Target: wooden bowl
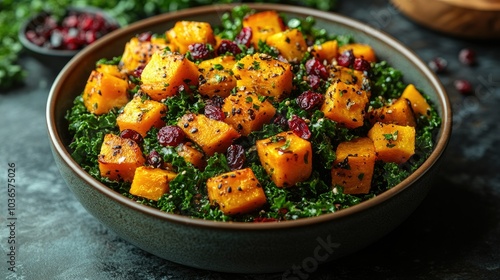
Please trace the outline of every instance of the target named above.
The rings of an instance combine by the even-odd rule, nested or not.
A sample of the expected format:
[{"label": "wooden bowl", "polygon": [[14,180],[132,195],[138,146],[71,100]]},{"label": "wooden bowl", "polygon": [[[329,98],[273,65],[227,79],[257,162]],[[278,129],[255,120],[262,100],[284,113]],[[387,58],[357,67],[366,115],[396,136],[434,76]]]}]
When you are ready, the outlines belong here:
[{"label": "wooden bowl", "polygon": [[500,1],[496,0],[429,0],[391,0],[395,7],[410,19],[424,26],[447,34],[459,37],[473,39],[500,39]]}]

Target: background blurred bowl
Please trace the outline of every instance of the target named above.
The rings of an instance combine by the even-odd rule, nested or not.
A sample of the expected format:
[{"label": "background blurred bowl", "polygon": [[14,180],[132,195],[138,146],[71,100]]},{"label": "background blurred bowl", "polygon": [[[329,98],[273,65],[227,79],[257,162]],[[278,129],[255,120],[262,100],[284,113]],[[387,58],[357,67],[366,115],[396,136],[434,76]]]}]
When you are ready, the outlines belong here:
[{"label": "background blurred bowl", "polygon": [[[57,22],[54,16],[47,12],[41,12],[22,23],[19,30],[18,35],[19,40],[27,52],[56,73],[60,71],[66,64],[73,57],[86,46],[119,27],[118,22],[103,11],[103,10],[93,7],[68,7],[66,13],[59,21],[61,21],[69,15],[73,15],[74,17],[71,27],[63,27],[61,22]],[[63,36],[71,36],[73,41],[79,40],[71,46],[67,46],[63,41]],[[55,42],[51,42],[50,35],[55,29],[58,34],[54,38]],[[43,39],[38,38],[33,38],[34,34],[40,34],[45,33]],[[84,16],[89,19],[94,17],[94,22],[87,22],[81,17]],[[95,24],[94,28],[91,26],[83,27],[84,24],[90,24]],[[72,35],[63,34],[71,31]],[[89,36],[85,36],[87,32]]]},{"label": "background blurred bowl", "polygon": [[391,0],[395,7],[402,12],[405,16],[422,25],[441,32],[458,37],[466,38],[489,39],[500,39],[500,1],[494,0],[434,0],[430,1],[426,0]]},{"label": "background blurred bowl", "polygon": [[86,209],[105,225],[124,239],[151,253],[171,261],[199,268],[226,272],[257,273],[283,271],[293,276],[292,266],[303,267],[308,270],[321,263],[335,259],[360,250],[390,232],[409,216],[425,197],[431,185],[431,179],[437,168],[437,164],[447,144],[451,130],[451,116],[449,100],[441,84],[431,70],[411,51],[392,38],[378,30],[343,16],[301,7],[266,4],[250,4],[251,8],[258,10],[275,10],[288,16],[304,18],[311,15],[317,19],[317,26],[339,34],[353,34],[356,41],[371,44],[380,58],[387,60],[393,66],[404,71],[406,82],[415,84],[430,96],[443,120],[439,132],[435,149],[428,160],[414,173],[397,186],[368,201],[341,211],[312,218],[276,223],[229,223],[209,221],[171,214],[138,204],[105,186],[86,173],[71,157],[68,146],[71,141],[65,114],[72,106],[74,98],[81,93],[87,79],[97,60],[121,55],[125,44],[133,35],[148,31],[159,33],[171,28],[179,20],[204,21],[219,25],[222,14],[231,10],[232,5],[215,5],[195,8],[158,16],[135,23],[117,31],[80,52],[61,72],[52,86],[47,105],[47,122],[51,145],[56,162],[68,186]]}]

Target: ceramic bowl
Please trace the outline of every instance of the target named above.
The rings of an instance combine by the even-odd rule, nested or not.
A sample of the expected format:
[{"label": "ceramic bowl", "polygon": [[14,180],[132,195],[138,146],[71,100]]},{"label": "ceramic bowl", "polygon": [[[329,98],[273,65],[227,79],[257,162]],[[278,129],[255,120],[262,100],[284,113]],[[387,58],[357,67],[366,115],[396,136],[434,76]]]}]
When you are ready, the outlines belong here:
[{"label": "ceramic bowl", "polygon": [[90,213],[124,239],[148,252],[174,262],[197,268],[226,272],[249,273],[261,273],[281,271],[293,275],[293,267],[302,267],[308,271],[321,264],[355,252],[378,240],[396,227],[409,216],[425,197],[432,184],[431,180],[436,171],[438,163],[450,137],[451,117],[449,100],[441,84],[431,70],[410,50],[388,35],[361,23],[343,16],[302,7],[268,4],[250,4],[251,8],[258,10],[274,10],[293,17],[314,16],[319,26],[341,34],[354,34],[355,40],[372,45],[380,56],[398,69],[404,69],[406,81],[416,84],[430,96],[443,120],[439,132],[435,149],[429,158],[417,171],[398,185],[377,197],[347,209],[317,217],[277,223],[246,223],[209,221],[166,213],[134,202],[100,183],[88,174],[71,158],[68,146],[71,140],[65,115],[72,105],[73,99],[81,93],[90,72],[99,58],[120,56],[126,42],[133,36],[145,31],[162,32],[172,27],[175,22],[181,20],[206,21],[217,25],[222,14],[229,11],[233,5],[216,5],[195,8],[157,16],[136,23],[117,31],[81,52],[70,61],[57,77],[51,89],[47,106],[47,125],[54,157],[62,175],[75,196]]},{"label": "ceramic bowl", "polygon": [[[25,51],[47,67],[57,73],[82,49],[53,48],[48,47],[49,43],[41,44],[36,44],[27,37],[27,32],[30,31],[40,30],[45,23],[45,19],[52,15],[48,12],[43,11],[26,20],[26,21],[21,24],[18,34],[18,38]],[[67,14],[73,13],[76,14],[80,14],[85,13],[93,16],[98,15],[104,19],[105,25],[99,35],[100,37],[120,27],[117,21],[101,9],[90,7],[71,7],[67,8]],[[76,31],[78,28],[74,28]]]}]

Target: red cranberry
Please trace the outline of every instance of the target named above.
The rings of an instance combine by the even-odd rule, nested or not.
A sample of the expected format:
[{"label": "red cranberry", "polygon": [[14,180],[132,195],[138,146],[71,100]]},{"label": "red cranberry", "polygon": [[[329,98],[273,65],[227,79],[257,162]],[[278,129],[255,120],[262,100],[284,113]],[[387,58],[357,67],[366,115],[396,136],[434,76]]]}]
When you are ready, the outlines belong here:
[{"label": "red cranberry", "polygon": [[152,150],[147,157],[146,162],[146,164],[155,168],[160,168],[163,166],[164,160],[162,156],[155,150]]},{"label": "red cranberry", "polygon": [[473,93],[473,91],[471,83],[467,80],[461,79],[459,79],[454,81],[454,86],[461,94],[468,95]]},{"label": "red cranberry", "polygon": [[361,58],[356,58],[354,62],[353,67],[355,70],[362,71],[369,71],[371,70],[371,66],[369,62],[368,61]]},{"label": "red cranberry", "polygon": [[355,57],[353,52],[352,49],[350,49],[345,51],[341,54],[339,56],[337,59],[337,64],[340,66],[346,67],[350,67],[354,62],[355,61]]},{"label": "red cranberry", "polygon": [[308,75],[307,78],[307,80],[311,89],[315,90],[316,89],[320,86],[321,82],[321,78],[319,76],[313,75]]},{"label": "red cranberry", "polygon": [[466,65],[471,66],[476,64],[476,55],[475,51],[469,48],[463,48],[459,53],[459,60],[462,64]]},{"label": "red cranberry", "polygon": [[198,60],[206,59],[210,58],[212,54],[207,45],[202,43],[196,43],[188,46],[188,49],[193,59]]},{"label": "red cranberry", "polygon": [[137,37],[140,42],[150,42],[152,37],[152,33],[150,32],[145,32],[138,34]]},{"label": "red cranberry", "polygon": [[226,156],[228,164],[231,170],[238,170],[243,168],[245,164],[246,160],[245,150],[242,145],[233,144],[228,147],[228,148],[226,152]]},{"label": "red cranberry", "polygon": [[311,91],[306,91],[299,95],[296,99],[296,101],[300,108],[301,108],[305,110],[309,110],[319,105],[323,102],[323,96],[322,94]]},{"label": "red cranberry", "polygon": [[133,75],[136,77],[140,78],[144,69],[145,66],[144,65],[140,65],[133,71]]},{"label": "red cranberry", "polygon": [[303,119],[295,115],[294,115],[291,120],[287,121],[290,128],[294,133],[295,134],[300,137],[307,140],[311,138],[311,133],[307,124]]},{"label": "red cranberry", "polygon": [[288,122],[286,118],[281,114],[277,114],[274,116],[273,123],[274,124],[280,126],[283,130],[287,130],[288,128]]},{"label": "red cranberry", "polygon": [[185,134],[183,130],[177,126],[173,125],[168,125],[163,127],[158,131],[157,138],[159,143],[163,146],[176,146],[183,142],[185,138]]},{"label": "red cranberry", "polygon": [[446,71],[447,65],[448,64],[446,60],[444,58],[440,57],[436,57],[432,59],[432,60],[428,62],[428,66],[436,73],[442,73]]},{"label": "red cranberry", "polygon": [[217,49],[217,55],[222,55],[229,52],[229,53],[233,53],[231,54],[236,55],[242,52],[240,48],[239,48],[237,44],[229,40],[222,40],[218,48]]},{"label": "red cranberry", "polygon": [[131,129],[124,129],[120,134],[121,137],[124,138],[130,139],[137,143],[138,145],[142,145],[144,141],[142,135],[136,131]]},{"label": "red cranberry", "polygon": [[315,58],[313,58],[305,62],[306,72],[310,75],[314,75],[318,76],[323,79],[327,79],[329,75],[325,65],[322,64],[321,61]]},{"label": "red cranberry", "polygon": [[243,27],[239,34],[236,37],[234,41],[237,44],[245,45],[246,47],[250,47],[251,43],[252,33],[252,29],[249,27]]},{"label": "red cranberry", "polygon": [[204,113],[208,118],[220,121],[222,121],[225,119],[225,115],[221,108],[211,104],[207,104],[204,109]]}]

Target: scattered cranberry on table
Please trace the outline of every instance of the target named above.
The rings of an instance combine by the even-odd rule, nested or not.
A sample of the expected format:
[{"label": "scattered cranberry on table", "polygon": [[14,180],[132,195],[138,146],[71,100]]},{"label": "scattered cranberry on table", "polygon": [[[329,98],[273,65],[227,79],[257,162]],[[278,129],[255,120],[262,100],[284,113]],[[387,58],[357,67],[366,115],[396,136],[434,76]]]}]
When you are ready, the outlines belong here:
[{"label": "scattered cranberry on table", "polygon": [[475,51],[469,48],[464,48],[459,52],[459,56],[458,57],[460,62],[465,65],[471,66],[476,64],[476,55]]},{"label": "scattered cranberry on table", "polygon": [[454,86],[458,92],[459,91],[462,94],[467,95],[472,94],[473,90],[472,85],[468,80],[460,79],[458,79],[454,81]]},{"label": "scattered cranberry on table", "polygon": [[441,57],[435,57],[430,61],[428,62],[428,66],[436,73],[441,73],[445,72],[448,64],[447,60]]},{"label": "scattered cranberry on table", "polygon": [[104,35],[118,28],[118,26],[107,21],[102,14],[96,13],[92,13],[81,11],[70,11],[62,20],[57,21],[54,16],[48,14],[38,21],[38,25],[28,28],[25,34],[28,40],[34,44],[44,48],[62,50],[79,50],[92,43]]}]

